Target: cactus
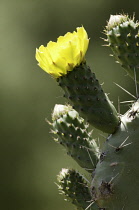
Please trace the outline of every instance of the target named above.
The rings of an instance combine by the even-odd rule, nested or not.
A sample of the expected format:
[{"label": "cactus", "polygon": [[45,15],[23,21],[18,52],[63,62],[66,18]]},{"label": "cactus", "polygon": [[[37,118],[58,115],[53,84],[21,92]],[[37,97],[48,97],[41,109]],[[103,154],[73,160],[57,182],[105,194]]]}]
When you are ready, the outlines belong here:
[{"label": "cactus", "polygon": [[[124,115],[118,114],[114,106],[103,89],[95,75],[90,69],[85,59],[85,55],[88,47],[89,41],[87,33],[82,26],[72,33],[68,33],[58,38],[57,42],[49,42],[46,47],[42,46],[36,50],[36,58],[41,68],[55,78],[59,86],[63,89],[65,97],[71,105],[56,105],[52,114],[52,122],[49,122],[55,141],[61,144],[72,158],[83,168],[92,175],[89,180],[73,169],[63,169],[58,176],[58,189],[60,193],[64,195],[66,200],[70,201],[75,205],[77,210],[119,210],[126,209],[124,210],[138,209],[138,203],[139,171],[138,166],[139,152],[139,99],[136,98],[131,107]],[[126,15],[114,15],[110,17],[105,30],[107,44],[112,50],[113,54],[116,59],[126,71],[129,76],[135,81],[136,87],[139,80],[139,41],[138,22]],[[90,132],[88,126],[90,124],[108,135],[104,144],[100,146],[97,141],[93,138],[93,133]]]},{"label": "cactus", "polygon": [[128,75],[134,79],[135,75],[136,77],[136,81],[139,82],[139,74],[138,70],[139,66],[139,34],[138,30],[139,30],[139,23],[134,21],[134,16],[131,20],[127,15],[117,15],[115,16],[111,16],[105,31],[108,39],[107,40],[111,48],[116,59],[126,71]]},{"label": "cactus", "polygon": [[79,165],[92,173],[93,169],[94,169],[99,158],[99,149],[96,143],[96,141],[91,139],[91,133],[88,132],[88,125],[84,123],[84,119],[79,116],[78,112],[74,110],[71,106],[57,105],[56,105],[54,109],[52,119],[53,119],[53,123],[51,124],[53,128],[53,133],[57,135],[59,137],[54,139],[65,147],[67,151],[67,154],[73,158]]},{"label": "cactus", "polygon": [[[58,180],[59,184],[58,185],[58,189],[60,193],[60,194],[64,194],[65,198],[65,199],[70,201],[75,205],[76,205],[78,210],[86,209],[91,201],[91,196],[87,181],[86,180],[81,174],[77,172],[73,169],[62,169],[58,176]],[[98,205],[94,203],[94,206],[92,203],[94,210],[97,209],[98,209],[97,206]]]},{"label": "cactus", "polygon": [[99,83],[98,79],[96,79],[95,73],[92,73],[90,69],[86,64],[87,63],[81,63],[80,65],[74,68],[74,71],[69,72],[69,74],[65,76],[63,76],[57,79],[57,80],[59,84],[65,92],[64,96],[68,99],[70,100],[73,105],[74,109],[76,109],[80,114],[85,119],[91,124],[102,131],[108,133],[114,133],[119,124],[119,118],[117,112],[115,108],[111,102],[108,97],[104,92],[100,84]]}]

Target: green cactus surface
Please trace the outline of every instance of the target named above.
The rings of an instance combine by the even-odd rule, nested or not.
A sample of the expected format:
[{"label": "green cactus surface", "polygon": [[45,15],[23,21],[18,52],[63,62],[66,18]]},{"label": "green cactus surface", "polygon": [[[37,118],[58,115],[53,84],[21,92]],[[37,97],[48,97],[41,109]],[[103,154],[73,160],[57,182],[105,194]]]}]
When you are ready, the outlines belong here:
[{"label": "green cactus surface", "polygon": [[[88,188],[88,184],[85,178],[78,172],[77,172],[73,169],[62,169],[57,178],[58,180],[58,188],[59,192],[65,196],[65,200],[71,201],[72,203],[72,204],[76,205],[77,209],[80,210],[84,210],[90,205],[90,208],[88,209],[93,210],[98,210],[97,204],[93,203],[89,187]],[[90,203],[92,204],[91,206]]]},{"label": "green cactus surface", "polygon": [[112,15],[106,27],[106,32],[105,30],[108,39],[107,40],[111,49],[112,49],[113,54],[116,59],[126,71],[128,75],[134,79],[135,79],[136,76],[136,81],[139,82],[139,23],[134,21],[134,18],[130,18],[126,15],[116,15],[114,16]]},{"label": "green cactus surface", "polygon": [[65,147],[68,155],[72,157],[81,167],[85,168],[88,172],[92,173],[95,167],[99,157],[99,150],[95,140],[92,140],[91,133],[88,132],[88,126],[89,125],[85,124],[84,119],[79,116],[78,112],[74,110],[71,106],[61,105],[56,105],[53,112],[53,118],[52,116],[53,121],[52,125],[53,129],[53,133],[57,135],[58,138],[55,138],[55,142],[56,141]]},{"label": "green cactus surface", "polygon": [[115,108],[111,102],[108,97],[104,92],[101,85],[99,83],[98,79],[96,79],[95,73],[92,73],[89,67],[84,63],[83,63],[79,66],[75,67],[73,71],[69,72],[66,76],[63,76],[57,79],[59,86],[61,86],[65,93],[64,95],[72,104],[74,109],[78,111],[82,117],[95,127],[106,133],[114,133],[116,130],[119,124],[119,118],[117,112]]},{"label": "green cactus surface", "polygon": [[115,134],[109,136],[106,142],[98,164],[95,171],[95,176],[92,182],[92,188],[93,196],[98,204],[100,208],[111,210],[117,210],[124,209],[129,210],[134,209],[138,209],[138,200],[139,196],[138,192],[139,182],[139,166],[138,168],[139,153],[139,100],[132,105],[132,107],[126,114],[122,116],[121,120],[121,124],[118,130]]}]

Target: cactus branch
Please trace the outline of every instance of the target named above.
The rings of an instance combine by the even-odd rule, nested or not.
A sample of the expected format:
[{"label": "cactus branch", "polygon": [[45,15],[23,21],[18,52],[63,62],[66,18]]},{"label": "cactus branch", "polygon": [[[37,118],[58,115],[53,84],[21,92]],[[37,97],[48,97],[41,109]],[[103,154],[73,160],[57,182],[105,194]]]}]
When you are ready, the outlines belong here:
[{"label": "cactus branch", "polygon": [[99,151],[98,147],[95,140],[92,139],[88,130],[88,126],[89,125],[85,124],[84,119],[79,116],[78,112],[74,110],[71,106],[67,105],[56,105],[54,109],[52,117],[53,121],[52,123],[53,133],[59,138],[55,138],[55,141],[59,143],[63,146],[64,146],[66,150],[68,155],[72,157],[81,167],[85,168],[88,172],[92,173],[92,172],[95,168],[98,161],[100,152]]},{"label": "cactus branch", "polygon": [[134,17],[130,19],[128,15],[112,15],[109,20],[105,31],[107,36],[107,40],[111,49],[112,49],[113,54],[116,59],[126,71],[128,74],[132,79],[136,79],[137,82],[139,82],[139,70],[138,72],[139,64],[139,23],[134,21]]},{"label": "cactus branch", "polygon": [[90,209],[91,210],[98,210],[98,208],[96,204],[92,202],[92,198],[91,195],[90,190],[87,183],[85,178],[79,173],[72,169],[62,169],[57,178],[58,180],[58,189],[60,193],[64,195],[66,200],[72,202],[72,204],[76,205],[77,209],[80,210]]},{"label": "cactus branch", "polygon": [[74,68],[73,71],[69,72],[66,76],[60,77],[57,80],[59,84],[59,86],[63,89],[65,93],[64,95],[72,104],[75,110],[77,110],[83,118],[85,118],[90,124],[104,132],[109,133],[114,133],[116,130],[120,122],[117,112],[114,106],[111,102],[108,97],[104,92],[101,85],[100,85],[98,80],[95,75],[95,73],[92,73],[90,68],[85,64],[87,63],[82,63],[81,65]]}]

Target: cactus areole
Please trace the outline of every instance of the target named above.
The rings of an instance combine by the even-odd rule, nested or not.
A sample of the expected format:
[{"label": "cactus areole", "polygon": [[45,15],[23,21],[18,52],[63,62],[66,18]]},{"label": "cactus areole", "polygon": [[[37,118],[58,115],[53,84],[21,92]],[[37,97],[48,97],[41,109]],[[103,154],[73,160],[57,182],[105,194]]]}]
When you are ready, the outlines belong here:
[{"label": "cactus areole", "polygon": [[[91,174],[89,181],[76,170],[67,168],[62,169],[58,176],[58,182],[57,184],[59,192],[65,196],[65,200],[69,201],[76,206],[77,210],[139,210],[139,195],[138,191],[139,187],[139,101],[138,96],[128,111],[123,115],[118,114],[114,105],[110,100],[100,85],[95,73],[93,73],[87,64],[85,57],[89,42],[89,39],[84,27],[79,27],[76,32],[66,34],[58,38],[56,42],[49,42],[45,48],[42,44],[36,51],[36,58],[40,67],[49,74],[57,81],[59,86],[63,89],[65,97],[71,105],[56,105],[52,114],[52,122],[48,122],[51,126],[55,141],[65,148],[68,155],[76,161],[78,165]],[[139,83],[139,24],[127,15],[112,15],[109,20],[105,30],[107,38],[108,45],[112,50],[113,55],[118,63],[120,63],[127,73],[135,82],[137,92],[137,83]],[[106,140],[104,143],[93,138],[93,133],[89,131],[89,124],[101,131],[106,133]]]}]

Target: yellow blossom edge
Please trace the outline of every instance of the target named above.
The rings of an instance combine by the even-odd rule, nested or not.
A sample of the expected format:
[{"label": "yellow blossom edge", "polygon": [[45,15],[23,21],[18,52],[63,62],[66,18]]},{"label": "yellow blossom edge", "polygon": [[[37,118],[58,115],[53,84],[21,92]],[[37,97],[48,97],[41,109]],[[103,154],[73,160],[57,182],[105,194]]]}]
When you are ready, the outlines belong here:
[{"label": "yellow blossom edge", "polygon": [[72,33],[68,32],[63,36],[58,37],[57,42],[54,42],[50,41],[45,48],[42,44],[37,50],[36,48],[36,59],[38,62],[38,64],[42,69],[55,78],[65,75],[69,72],[67,71],[72,71],[74,67],[80,65],[84,60],[85,55],[88,48],[89,41],[87,33],[83,26],[82,27],[78,27],[76,28],[77,32],[75,31]]}]

